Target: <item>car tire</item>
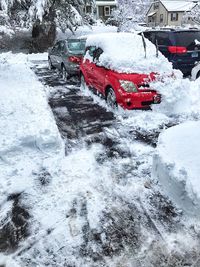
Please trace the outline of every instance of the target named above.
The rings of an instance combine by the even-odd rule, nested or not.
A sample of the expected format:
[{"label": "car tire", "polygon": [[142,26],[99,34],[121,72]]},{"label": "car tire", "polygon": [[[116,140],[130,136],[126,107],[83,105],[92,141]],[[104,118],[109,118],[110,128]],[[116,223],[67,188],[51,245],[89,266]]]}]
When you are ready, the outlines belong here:
[{"label": "car tire", "polygon": [[52,65],[52,63],[50,57],[48,59],[48,66],[49,70],[52,70],[56,68]]},{"label": "car tire", "polygon": [[65,82],[69,79],[69,75],[67,71],[65,66],[63,64],[61,68],[61,73],[62,77]]},{"label": "car tire", "polygon": [[114,88],[109,88],[108,93],[107,91],[106,101],[109,106],[113,109],[117,109],[118,106],[115,93],[113,89]]},{"label": "car tire", "polygon": [[196,76],[196,78],[197,80],[200,76],[200,71],[199,71]]},{"label": "car tire", "polygon": [[81,85],[81,89],[86,90],[87,86],[85,79],[83,74],[81,74],[80,79]]}]

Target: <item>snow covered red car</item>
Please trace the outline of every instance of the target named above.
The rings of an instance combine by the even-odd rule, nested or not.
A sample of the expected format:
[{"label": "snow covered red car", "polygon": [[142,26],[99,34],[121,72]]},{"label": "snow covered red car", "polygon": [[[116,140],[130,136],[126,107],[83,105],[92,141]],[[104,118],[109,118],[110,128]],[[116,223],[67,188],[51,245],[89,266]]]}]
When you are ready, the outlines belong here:
[{"label": "snow covered red car", "polygon": [[157,104],[161,102],[161,95],[152,88],[151,88],[150,84],[156,77],[155,73],[172,73],[172,66],[160,52],[157,52],[155,46],[148,40],[144,40],[141,36],[131,33],[104,33],[106,34],[93,35],[89,37],[86,42],[86,52],[83,60],[80,66],[82,87],[88,86],[95,89],[104,96],[110,106],[116,107],[118,104],[125,109],[143,109],[150,108],[151,104]]}]

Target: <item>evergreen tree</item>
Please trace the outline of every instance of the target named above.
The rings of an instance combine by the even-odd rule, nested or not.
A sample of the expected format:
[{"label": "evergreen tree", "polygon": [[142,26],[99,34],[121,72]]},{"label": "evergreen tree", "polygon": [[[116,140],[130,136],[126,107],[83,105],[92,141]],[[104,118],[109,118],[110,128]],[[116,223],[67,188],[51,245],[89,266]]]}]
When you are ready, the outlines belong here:
[{"label": "evergreen tree", "polygon": [[51,46],[55,39],[56,31],[56,27],[60,27],[63,31],[68,27],[72,32],[75,27],[84,23],[84,0],[0,0],[0,6],[2,15],[6,15],[9,19],[5,22],[13,27],[17,26],[31,28],[32,30],[32,51],[42,51]]}]

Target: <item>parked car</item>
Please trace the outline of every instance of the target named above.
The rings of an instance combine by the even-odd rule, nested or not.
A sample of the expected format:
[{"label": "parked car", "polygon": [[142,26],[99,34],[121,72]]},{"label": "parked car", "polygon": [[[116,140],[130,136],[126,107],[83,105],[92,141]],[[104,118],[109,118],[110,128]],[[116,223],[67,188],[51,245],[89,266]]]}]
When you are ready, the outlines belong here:
[{"label": "parked car", "polygon": [[80,74],[79,73],[80,67],[80,63],[85,50],[85,46],[86,38],[85,37],[81,38],[73,38],[65,40],[61,40],[57,42],[56,43],[53,47],[53,48],[49,50],[48,56],[48,60],[49,68],[51,69],[56,68],[60,70],[62,74],[63,79],[66,80],[71,76]]},{"label": "parked car", "polygon": [[190,75],[191,71],[194,66],[196,61],[200,61],[200,30],[194,29],[174,29],[166,28],[164,29],[157,29],[147,30],[143,32],[144,36],[149,39],[152,43],[156,45],[161,53],[172,63],[174,68],[181,70],[184,75]]},{"label": "parked car", "polygon": [[104,33],[106,34],[93,35],[89,37],[86,42],[86,52],[80,66],[81,84],[84,89],[87,86],[96,89],[106,100],[110,106],[114,108],[119,105],[125,109],[149,109],[152,104],[159,104],[161,101],[161,95],[151,87],[150,82],[156,79],[156,73],[164,72],[172,74],[172,66],[164,56],[159,52],[159,58],[156,54],[156,48],[150,41],[146,40],[146,56],[145,53],[143,38],[137,34],[129,33]]}]

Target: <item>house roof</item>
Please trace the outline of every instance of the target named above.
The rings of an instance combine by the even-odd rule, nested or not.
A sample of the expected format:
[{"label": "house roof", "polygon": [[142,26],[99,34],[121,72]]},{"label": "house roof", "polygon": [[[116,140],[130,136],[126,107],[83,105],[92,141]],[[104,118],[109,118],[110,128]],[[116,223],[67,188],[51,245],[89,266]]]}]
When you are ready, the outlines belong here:
[{"label": "house roof", "polygon": [[163,0],[160,1],[166,9],[167,11],[172,12],[185,12],[189,11],[197,5],[196,3],[191,2],[187,1],[173,0],[168,0],[164,1],[166,0],[161,1]]},{"label": "house roof", "polygon": [[112,1],[113,0],[109,1],[96,1],[96,5],[99,6],[115,6],[117,4],[116,0]]}]

